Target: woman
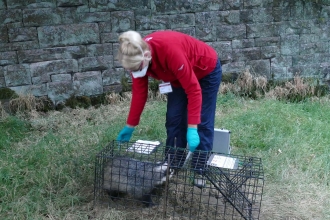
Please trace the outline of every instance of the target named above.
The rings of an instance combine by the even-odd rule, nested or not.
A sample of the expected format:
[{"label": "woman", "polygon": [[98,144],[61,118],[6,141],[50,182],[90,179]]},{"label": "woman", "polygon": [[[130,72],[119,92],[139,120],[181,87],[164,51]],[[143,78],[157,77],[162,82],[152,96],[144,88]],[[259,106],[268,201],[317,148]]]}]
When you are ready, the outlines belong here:
[{"label": "woman", "polygon": [[[216,105],[216,99],[220,84],[222,75],[221,65],[215,50],[205,43],[185,34],[173,31],[158,31],[150,34],[142,39],[139,33],[132,31],[127,31],[119,36],[119,44],[118,59],[124,68],[130,71],[132,76],[132,100],[126,126],[120,132],[117,139],[119,141],[129,141],[135,128],[138,124],[147,99],[148,91],[148,76],[164,82],[160,86],[160,91],[167,94],[167,102],[166,125],[167,135],[166,146],[173,146],[184,148],[188,145],[191,152],[196,150],[208,152],[212,150],[214,130],[214,121]],[[192,160],[197,171],[202,174],[201,168],[205,165],[206,157],[200,160],[200,153],[194,155]],[[197,184],[195,185],[202,185],[205,183]]]}]

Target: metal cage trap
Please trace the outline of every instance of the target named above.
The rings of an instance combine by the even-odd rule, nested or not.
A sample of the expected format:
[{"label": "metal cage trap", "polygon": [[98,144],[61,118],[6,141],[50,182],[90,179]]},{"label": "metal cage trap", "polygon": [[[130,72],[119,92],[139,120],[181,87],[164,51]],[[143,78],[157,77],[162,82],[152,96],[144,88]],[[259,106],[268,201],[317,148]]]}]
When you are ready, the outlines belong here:
[{"label": "metal cage trap", "polygon": [[139,142],[121,142],[113,141],[96,155],[95,168],[94,198],[95,204],[106,204],[110,207],[119,210],[129,212],[133,219],[146,219],[150,218],[165,219],[246,219],[250,220],[259,219],[264,181],[262,164],[260,158],[196,151],[187,162],[188,149],[165,147],[159,143]]}]

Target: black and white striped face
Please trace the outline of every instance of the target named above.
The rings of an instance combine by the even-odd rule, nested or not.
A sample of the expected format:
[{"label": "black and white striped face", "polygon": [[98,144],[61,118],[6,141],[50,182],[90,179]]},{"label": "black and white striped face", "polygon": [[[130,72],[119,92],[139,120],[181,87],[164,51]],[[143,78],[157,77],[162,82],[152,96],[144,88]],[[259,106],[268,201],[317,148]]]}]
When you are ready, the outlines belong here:
[{"label": "black and white striped face", "polygon": [[[169,165],[165,162],[164,164],[157,166],[153,169],[153,172],[161,174],[160,175],[160,180],[155,183],[157,185],[161,185],[165,183],[166,182],[166,178],[168,166]],[[169,179],[173,176],[174,170],[170,169],[168,173],[169,173]]]}]

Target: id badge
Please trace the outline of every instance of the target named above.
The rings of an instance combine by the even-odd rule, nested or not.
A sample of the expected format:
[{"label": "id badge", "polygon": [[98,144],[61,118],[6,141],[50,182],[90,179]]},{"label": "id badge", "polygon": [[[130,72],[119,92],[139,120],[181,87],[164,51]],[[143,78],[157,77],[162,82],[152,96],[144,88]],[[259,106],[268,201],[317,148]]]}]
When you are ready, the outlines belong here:
[{"label": "id badge", "polygon": [[163,83],[159,84],[159,90],[161,94],[164,94],[172,92],[172,88],[170,83],[168,81],[167,83]]}]

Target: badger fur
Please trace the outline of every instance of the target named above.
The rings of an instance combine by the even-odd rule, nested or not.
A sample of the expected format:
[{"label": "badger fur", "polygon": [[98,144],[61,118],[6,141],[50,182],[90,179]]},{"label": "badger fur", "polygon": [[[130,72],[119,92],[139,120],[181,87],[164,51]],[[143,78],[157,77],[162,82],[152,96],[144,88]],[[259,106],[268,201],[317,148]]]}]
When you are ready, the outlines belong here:
[{"label": "badger fur", "polygon": [[[141,201],[147,206],[153,205],[151,198],[152,191],[154,190],[156,186],[162,185],[166,180],[167,169],[168,169],[167,163],[157,163],[145,162],[134,159],[127,157],[115,157],[105,164],[104,171],[104,182],[103,187],[108,193],[111,197],[115,197],[121,194],[126,194],[137,200]],[[169,170],[170,177],[172,176],[173,172]]]}]

